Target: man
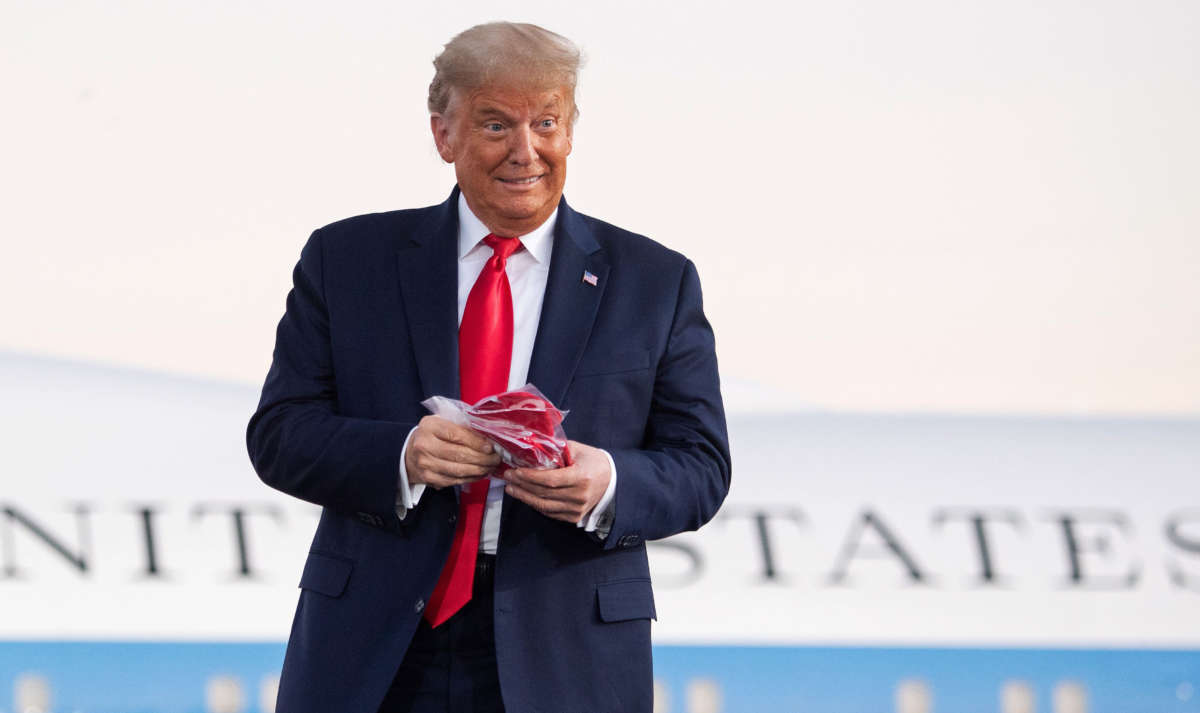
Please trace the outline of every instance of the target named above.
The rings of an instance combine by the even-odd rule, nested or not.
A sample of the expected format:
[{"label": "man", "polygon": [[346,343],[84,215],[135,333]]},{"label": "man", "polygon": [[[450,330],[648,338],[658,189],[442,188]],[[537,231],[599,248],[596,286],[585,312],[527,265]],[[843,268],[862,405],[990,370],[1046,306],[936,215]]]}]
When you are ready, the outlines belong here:
[{"label": "man", "polygon": [[[316,230],[301,253],[258,409],[247,427],[251,461],[266,484],[324,507],[300,583],[302,590],[283,667],[277,710],[281,713],[390,713],[394,711],[649,712],[651,708],[650,620],[655,614],[644,541],[700,527],[713,516],[729,489],[730,463],[711,329],[703,315],[698,277],[691,262],[654,242],[576,212],[561,197],[572,145],[579,51],[568,40],[533,25],[494,23],[460,33],[438,55],[429,100],[432,133],[440,156],[455,166],[458,185],[441,206],[355,217]],[[548,470],[498,470],[499,458],[486,438],[424,411],[420,401],[435,394],[474,400],[531,382],[564,411],[572,466]]]}]

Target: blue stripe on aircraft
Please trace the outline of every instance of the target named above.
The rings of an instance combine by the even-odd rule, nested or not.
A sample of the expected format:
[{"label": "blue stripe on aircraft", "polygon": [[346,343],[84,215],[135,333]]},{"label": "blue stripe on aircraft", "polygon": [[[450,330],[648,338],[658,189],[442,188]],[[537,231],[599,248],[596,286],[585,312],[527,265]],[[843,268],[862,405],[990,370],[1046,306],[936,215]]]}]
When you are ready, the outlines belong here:
[{"label": "blue stripe on aircraft", "polygon": [[[1000,711],[1000,688],[1007,680],[1020,679],[1034,690],[1038,711],[1053,713],[1052,694],[1055,685],[1068,680],[1081,684],[1087,692],[1087,713],[1200,713],[1200,650],[1133,650],[837,647],[659,646],[655,648],[655,676],[669,694],[669,713],[689,713],[687,691],[699,678],[713,681],[721,691],[721,713],[885,713],[895,710],[895,686],[904,679],[920,679],[929,687],[936,713]],[[278,674],[285,648],[281,643],[0,642],[0,713],[11,713],[16,680],[24,673],[43,677],[53,690],[53,713],[205,713],[205,685],[211,676],[235,676],[245,689],[246,713],[261,713],[258,690],[263,679]]]}]

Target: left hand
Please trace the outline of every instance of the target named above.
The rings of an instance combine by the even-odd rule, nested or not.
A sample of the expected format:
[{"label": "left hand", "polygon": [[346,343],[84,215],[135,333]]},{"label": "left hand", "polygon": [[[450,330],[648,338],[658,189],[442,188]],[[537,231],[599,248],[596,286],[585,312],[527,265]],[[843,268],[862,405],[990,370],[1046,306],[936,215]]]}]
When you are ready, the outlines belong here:
[{"label": "left hand", "polygon": [[551,470],[509,469],[502,478],[507,482],[505,493],[523,502],[546,516],[574,524],[580,522],[602,498],[612,477],[607,456],[599,449],[574,441],[568,441],[567,446],[573,461],[573,465]]}]

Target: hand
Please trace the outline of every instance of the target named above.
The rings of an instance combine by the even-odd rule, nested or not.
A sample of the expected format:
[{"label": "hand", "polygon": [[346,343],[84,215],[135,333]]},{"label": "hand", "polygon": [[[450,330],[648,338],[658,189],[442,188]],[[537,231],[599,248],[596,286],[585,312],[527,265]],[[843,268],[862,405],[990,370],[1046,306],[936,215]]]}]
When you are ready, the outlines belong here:
[{"label": "hand", "polygon": [[508,470],[502,477],[507,483],[504,493],[514,497],[549,517],[574,524],[580,522],[596,505],[602,498],[612,477],[608,457],[599,449],[574,441],[568,441],[567,445],[574,464],[563,468],[549,470],[517,469]]},{"label": "hand", "polygon": [[405,454],[405,465],[410,485],[424,483],[436,489],[473,482],[487,475],[501,463],[500,455],[494,451],[492,443],[474,431],[437,416],[430,415],[423,418],[409,441]]}]

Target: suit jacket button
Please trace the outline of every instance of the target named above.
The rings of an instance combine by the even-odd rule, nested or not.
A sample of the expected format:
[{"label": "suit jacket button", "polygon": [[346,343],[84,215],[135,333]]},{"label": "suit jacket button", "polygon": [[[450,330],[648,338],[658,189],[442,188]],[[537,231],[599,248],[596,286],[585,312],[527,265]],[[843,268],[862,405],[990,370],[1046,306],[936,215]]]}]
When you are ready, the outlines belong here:
[{"label": "suit jacket button", "polygon": [[425,603],[423,599],[418,599],[414,607],[415,612],[419,614],[422,612],[425,606]]},{"label": "suit jacket button", "polygon": [[451,524],[455,524],[457,519],[457,515],[455,514],[451,514],[448,518],[448,522]]}]

